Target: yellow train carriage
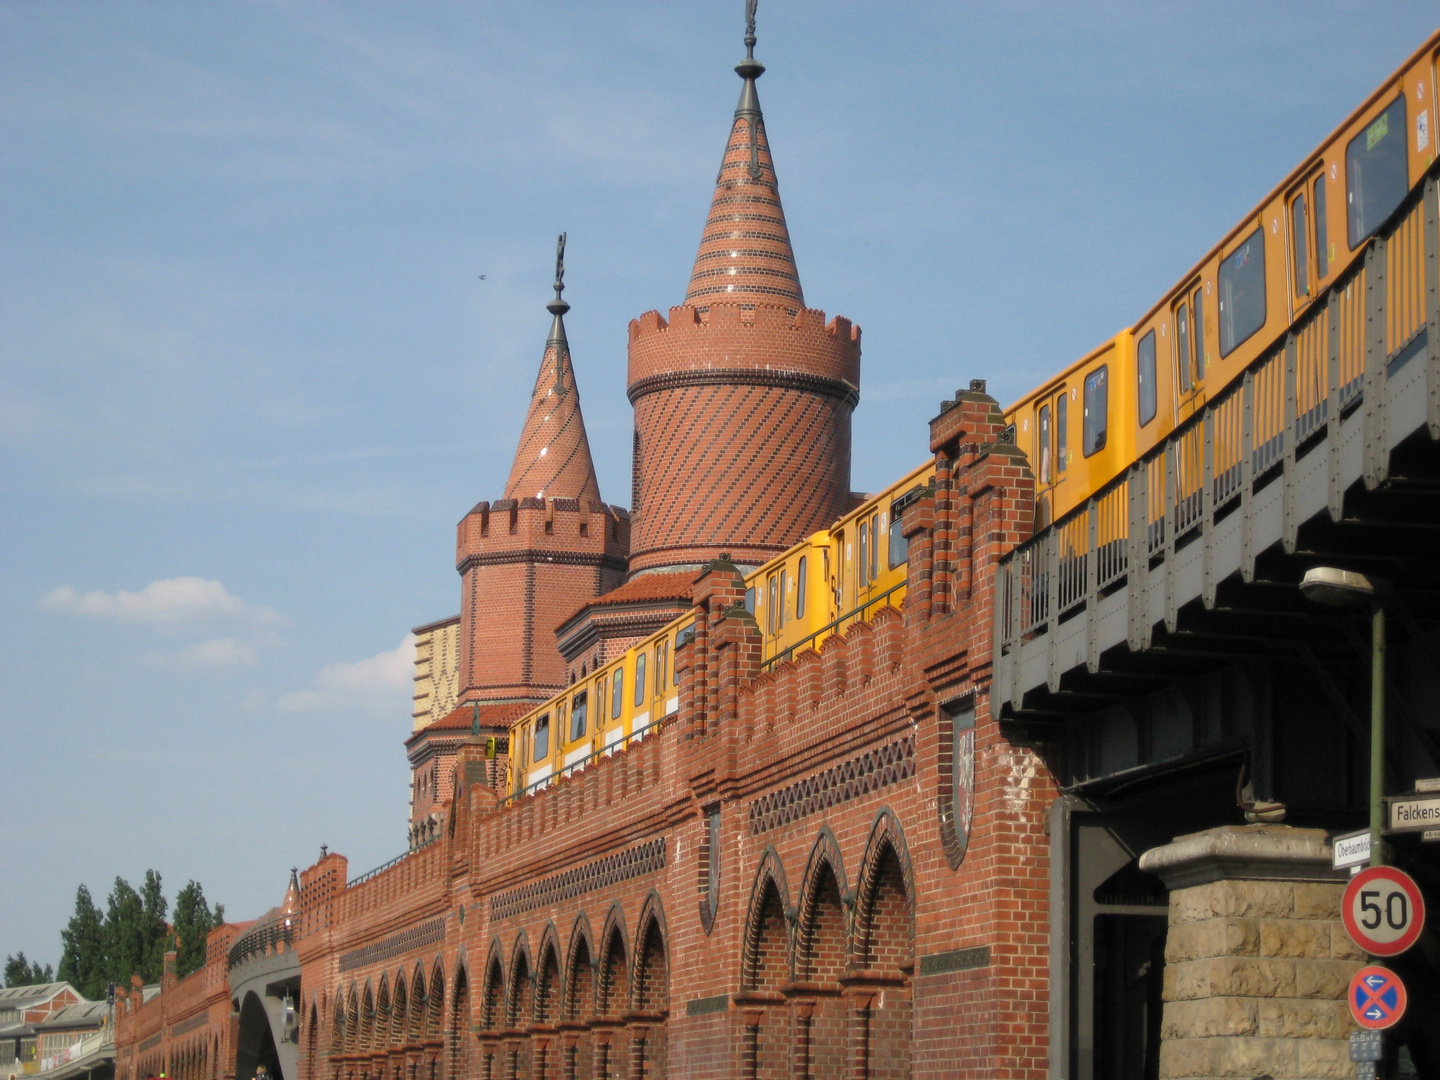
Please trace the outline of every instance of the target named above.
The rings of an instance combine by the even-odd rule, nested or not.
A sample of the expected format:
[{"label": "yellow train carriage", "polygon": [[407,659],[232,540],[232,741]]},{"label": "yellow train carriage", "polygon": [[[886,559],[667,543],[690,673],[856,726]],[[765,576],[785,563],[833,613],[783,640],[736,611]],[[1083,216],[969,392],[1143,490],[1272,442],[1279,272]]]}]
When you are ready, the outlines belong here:
[{"label": "yellow train carriage", "polygon": [[677,638],[693,625],[693,617],[686,615],[630,648],[619,658],[576,681],[564,691],[520,718],[510,729],[509,788],[512,798],[546,787],[554,778],[577,771],[599,756],[644,738],[651,728],[678,709],[678,688],[674,671],[674,650]]},{"label": "yellow train carriage", "polygon": [[[1006,410],[1037,474],[1037,528],[1054,523],[1168,438],[1182,424],[1284,342],[1286,332],[1314,304],[1328,298],[1332,284],[1363,255],[1368,240],[1408,199],[1435,165],[1440,38],[1437,32],[1128,330]],[[1328,387],[1329,321],[1316,320],[1297,338],[1295,392],[1302,437],[1318,423]],[[1364,325],[1364,280],[1351,280],[1338,297],[1341,340],[1335,341],[1342,401],[1354,397],[1364,369],[1363,337],[1352,329]],[[1255,467],[1263,469],[1279,446],[1285,392],[1279,365],[1257,377],[1253,393],[1257,438]],[[1218,491],[1237,481],[1241,456],[1239,400],[1232,397],[1215,417],[1213,468]],[[1203,434],[1198,429],[1178,446],[1173,464],[1179,502],[1200,501],[1203,471]],[[1392,245],[1389,270],[1421,288],[1422,216],[1417,208],[1408,242]],[[1401,317],[1388,331],[1392,340],[1416,331]],[[1107,395],[1100,399],[1096,370],[1107,364]],[[1152,528],[1163,528],[1163,507],[1150,507]],[[1094,448],[1091,429],[1105,431],[1105,447]],[[1093,424],[1096,407],[1105,410],[1105,424]],[[1089,429],[1076,425],[1079,405]],[[1398,308],[1424,310],[1418,302]],[[1155,460],[1152,471],[1169,467]]]},{"label": "yellow train carriage", "polygon": [[762,632],[762,662],[768,666],[806,647],[819,648],[827,637],[870,615],[881,603],[899,607],[904,601],[907,559],[906,542],[890,508],[895,500],[908,491],[934,483],[934,462],[925,463],[849,513],[828,530],[816,533],[747,576],[747,605],[754,614]]},{"label": "yellow train carriage", "polygon": [[1137,388],[1134,378],[1134,337],[1127,329],[1006,409],[1006,420],[1015,426],[1017,442],[1029,455],[1035,475],[1037,527],[1043,527],[1063,516],[1120,473],[1135,459],[1135,428],[1128,420],[1133,414]]}]

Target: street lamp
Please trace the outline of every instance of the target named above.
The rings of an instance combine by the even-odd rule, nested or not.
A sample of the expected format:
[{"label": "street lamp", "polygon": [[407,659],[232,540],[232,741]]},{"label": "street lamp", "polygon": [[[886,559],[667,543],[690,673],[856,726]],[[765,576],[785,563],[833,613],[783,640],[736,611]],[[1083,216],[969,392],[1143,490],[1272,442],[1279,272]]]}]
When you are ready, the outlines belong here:
[{"label": "street lamp", "polygon": [[1310,600],[1332,607],[1354,607],[1369,605],[1371,612],[1372,634],[1370,784],[1369,803],[1370,866],[1383,866],[1382,833],[1383,829],[1384,727],[1385,626],[1383,598],[1390,588],[1388,582],[1338,568],[1322,566],[1307,570],[1300,585],[1301,592]]}]

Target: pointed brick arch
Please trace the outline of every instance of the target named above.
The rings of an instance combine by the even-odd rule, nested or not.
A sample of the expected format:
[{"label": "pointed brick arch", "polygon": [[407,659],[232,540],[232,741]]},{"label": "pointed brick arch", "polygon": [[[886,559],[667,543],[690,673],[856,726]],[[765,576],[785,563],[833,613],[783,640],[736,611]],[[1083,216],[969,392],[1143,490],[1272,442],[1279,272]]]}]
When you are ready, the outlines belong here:
[{"label": "pointed brick arch", "polygon": [[345,1018],[344,1050],[348,1053],[356,1052],[360,1047],[360,1011],[359,996],[356,982],[352,980],[349,990]]},{"label": "pointed brick arch", "polygon": [[406,974],[403,968],[395,972],[392,992],[391,1015],[390,1044],[397,1047],[404,1045],[407,1041],[407,1026],[409,1010],[409,995]]},{"label": "pointed brick arch", "polygon": [[857,1043],[867,1048],[867,1071],[872,1080],[899,1080],[910,1075],[912,1026],[911,981],[914,958],[914,885],[909,853],[900,823],[888,806],[876,815],[862,862],[857,893],[851,964],[858,978],[851,987],[852,1027]]},{"label": "pointed brick arch", "polygon": [[502,943],[497,936],[492,940],[485,964],[481,990],[479,1024],[482,1030],[496,1030],[505,1019],[506,983]]},{"label": "pointed brick arch", "polygon": [[839,1076],[845,1072],[846,1006],[840,996],[849,952],[849,924],[846,901],[854,896],[848,888],[839,845],[829,828],[822,828],[813,846],[801,892],[796,937],[794,972],[797,986],[813,987],[809,995],[796,998],[794,1051],[806,1075]]},{"label": "pointed brick arch", "polygon": [[425,976],[423,962],[417,961],[412,972],[409,1011],[407,1021],[407,1041],[414,1042],[419,1041],[422,1036],[427,1005]]},{"label": "pointed brick arch", "polygon": [[623,914],[617,904],[609,911],[601,937],[596,990],[596,1016],[618,1018],[628,1007],[630,952],[626,938]]},{"label": "pointed brick arch", "polygon": [[376,999],[374,1030],[371,1047],[376,1050],[383,1050],[390,1044],[392,1017],[390,986],[388,973],[382,973],[379,980]]},{"label": "pointed brick arch", "polygon": [[561,953],[558,934],[553,922],[548,922],[542,932],[535,975],[533,1018],[536,1023],[554,1024],[561,1018],[563,985],[561,963]]},{"label": "pointed brick arch", "polygon": [[361,996],[359,1038],[358,1049],[362,1051],[369,1051],[375,1048],[375,1031],[376,1011],[374,990],[368,978]]},{"label": "pointed brick arch", "polygon": [[668,934],[662,900],[657,890],[651,889],[642,906],[635,935],[635,959],[631,990],[632,1007],[635,1011],[658,1015],[668,1010],[669,996]]},{"label": "pointed brick arch", "polygon": [[566,955],[564,990],[564,1019],[571,1021],[583,1021],[593,1015],[595,1006],[595,981],[596,953],[589,921],[585,913],[581,912],[577,917],[571,931],[569,948]]},{"label": "pointed brick arch", "polygon": [[531,1021],[533,1005],[533,981],[534,965],[526,932],[521,930],[513,947],[508,976],[509,992],[506,1008],[506,1027],[515,1028]]},{"label": "pointed brick arch", "polygon": [[468,1080],[471,1016],[468,971],[462,958],[457,964],[451,997],[451,1005],[445,1034],[447,1075],[452,1080]]},{"label": "pointed brick arch", "polygon": [[434,961],[426,995],[427,1005],[422,1033],[422,1039],[436,1039],[442,1036],[445,1007],[446,980],[443,960],[438,957]]},{"label": "pointed brick arch", "polygon": [[741,986],[743,990],[761,990],[776,989],[789,979],[791,968],[788,924],[790,908],[788,885],[783,865],[773,846],[768,846],[757,869],[748,906],[742,954]]}]

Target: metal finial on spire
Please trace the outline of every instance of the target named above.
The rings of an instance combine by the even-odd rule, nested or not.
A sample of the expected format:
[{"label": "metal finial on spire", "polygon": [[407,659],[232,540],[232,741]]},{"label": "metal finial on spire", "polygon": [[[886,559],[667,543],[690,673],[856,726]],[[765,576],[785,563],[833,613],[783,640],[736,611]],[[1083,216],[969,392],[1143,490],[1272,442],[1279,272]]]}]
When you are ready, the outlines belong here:
[{"label": "metal finial on spire", "polygon": [[744,39],[747,49],[747,56],[735,68],[736,73],[745,81],[735,114],[736,118],[745,118],[749,136],[751,159],[747,171],[752,180],[760,180],[762,172],[758,156],[758,129],[762,122],[755,81],[766,69],[753,55],[756,42],[755,27],[757,0],[746,0],[747,33]]},{"label": "metal finial on spire", "polygon": [[556,274],[554,283],[555,297],[546,307],[554,315],[550,335],[547,341],[547,347],[554,347],[556,356],[554,392],[559,395],[564,395],[563,369],[568,357],[568,343],[563,322],[563,316],[571,307],[563,298],[564,254],[566,245],[567,233],[560,233],[557,239],[556,258]]}]

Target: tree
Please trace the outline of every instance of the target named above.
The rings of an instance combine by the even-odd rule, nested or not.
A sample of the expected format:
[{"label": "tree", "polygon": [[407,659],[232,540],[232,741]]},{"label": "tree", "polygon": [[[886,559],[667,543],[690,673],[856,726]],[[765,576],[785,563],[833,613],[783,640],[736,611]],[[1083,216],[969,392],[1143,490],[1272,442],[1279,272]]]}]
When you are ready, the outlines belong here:
[{"label": "tree", "polygon": [[110,977],[102,912],[94,903],[88,888],[82,883],[77,889],[74,914],[61,934],[63,946],[59,969],[59,978],[72,984],[81,995],[92,1000],[97,1000],[103,996]]},{"label": "tree", "polygon": [[178,976],[183,977],[202,967],[206,959],[207,934],[223,922],[223,905],[216,905],[212,911],[198,882],[191,880],[176,896],[174,914],[174,928],[178,943]]},{"label": "tree", "polygon": [[54,981],[53,969],[48,964],[43,967],[37,962],[28,961],[22,949],[16,956],[7,955],[4,970],[4,986],[13,987],[40,984]]},{"label": "tree", "polygon": [[147,872],[140,892],[142,904],[141,941],[144,964],[143,972],[146,982],[158,981],[163,970],[164,954],[171,946],[171,931],[166,919],[168,905],[162,891],[160,874],[151,868]]}]

